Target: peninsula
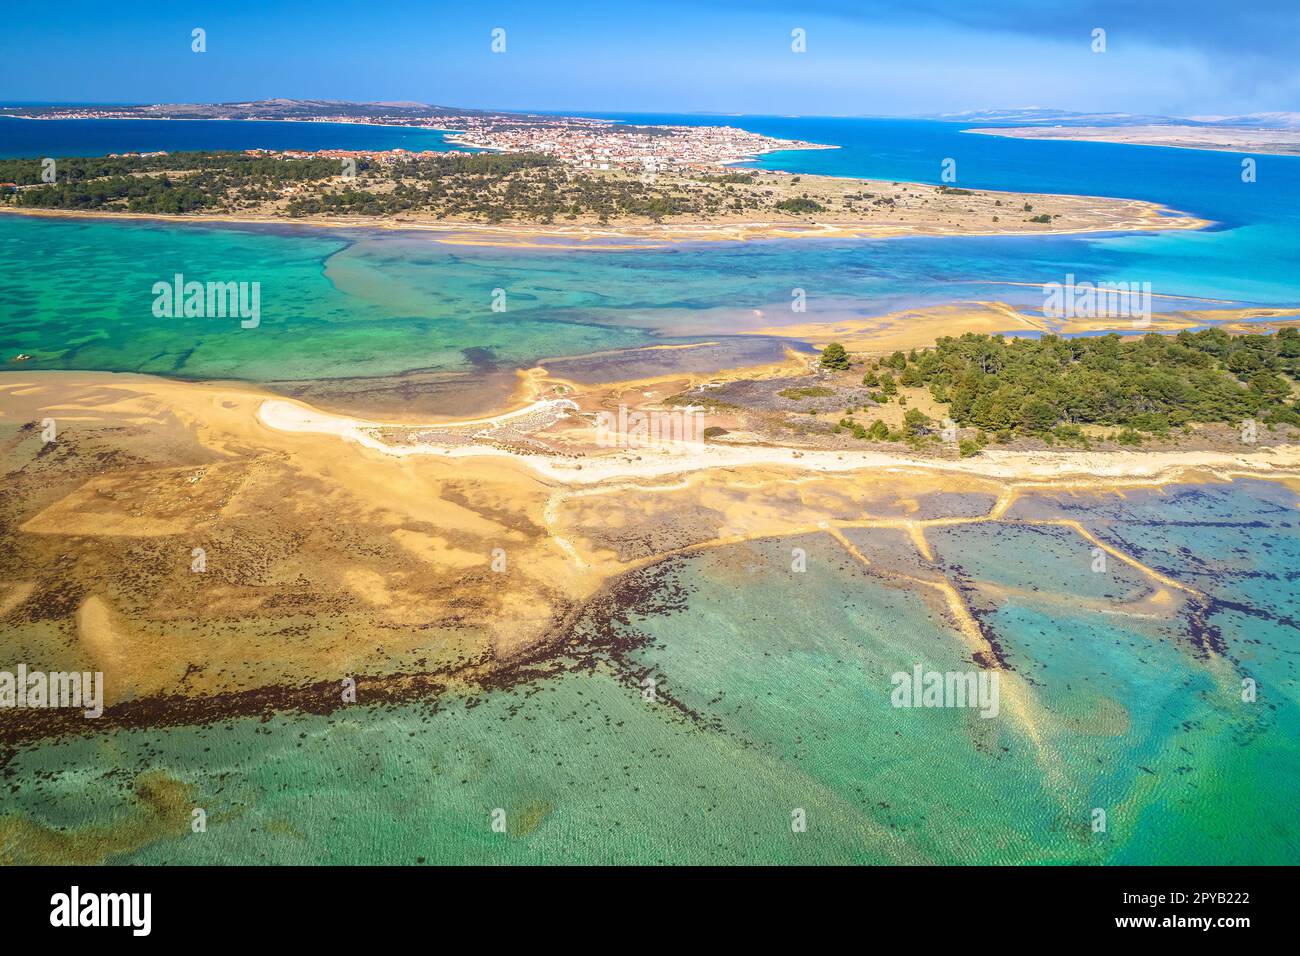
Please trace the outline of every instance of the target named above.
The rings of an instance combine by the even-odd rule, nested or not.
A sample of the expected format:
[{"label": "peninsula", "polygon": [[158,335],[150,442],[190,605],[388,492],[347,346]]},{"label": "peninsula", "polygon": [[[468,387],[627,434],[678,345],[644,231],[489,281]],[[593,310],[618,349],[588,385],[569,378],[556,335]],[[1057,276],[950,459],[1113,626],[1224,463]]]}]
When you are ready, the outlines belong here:
[{"label": "peninsula", "polygon": [[[993,235],[1196,229],[1208,223],[1149,202],[1125,199],[1003,192],[748,169],[720,169],[715,164],[728,149],[758,148],[758,144],[694,131],[675,138],[685,151],[673,161],[640,162],[622,151],[595,165],[581,153],[491,153],[322,150],[133,154],[56,160],[56,182],[44,182],[39,159],[0,160],[0,210],[55,215],[103,214],[253,222],[292,221],[319,225],[426,229],[492,242],[544,237],[583,240],[621,238],[670,240],[929,235]],[[619,149],[635,150],[640,132]]]}]

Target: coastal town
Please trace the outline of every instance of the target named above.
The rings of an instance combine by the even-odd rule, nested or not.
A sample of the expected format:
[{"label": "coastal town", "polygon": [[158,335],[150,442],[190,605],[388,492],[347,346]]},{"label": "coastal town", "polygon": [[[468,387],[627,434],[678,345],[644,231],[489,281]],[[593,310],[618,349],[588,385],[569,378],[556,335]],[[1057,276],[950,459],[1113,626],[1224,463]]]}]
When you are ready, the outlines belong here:
[{"label": "coastal town", "polygon": [[778,139],[727,126],[636,126],[578,118],[562,118],[546,124],[502,122],[496,119],[466,118],[466,130],[447,136],[448,143],[496,151],[530,153],[553,157],[568,165],[591,169],[637,169],[654,172],[680,167],[717,166],[746,161],[772,151],[838,148],[806,142]]},{"label": "coastal town", "polygon": [[[728,126],[638,125],[601,118],[464,110],[413,103],[339,103],[331,101],[272,100],[229,104],[164,104],[121,106],[3,107],[0,115],[23,119],[86,119],[257,120],[289,122],[337,123],[409,127],[444,132],[448,143],[472,149],[547,156],[573,167],[598,170],[621,169],[656,172],[679,168],[715,166],[743,162],[777,150],[833,149],[839,147],[767,136]],[[331,152],[316,155],[363,157],[385,163],[401,159],[407,150]],[[299,158],[310,154],[287,151],[281,155]]]},{"label": "coastal town", "polygon": [[[724,166],[751,160],[772,151],[833,148],[807,142],[777,139],[731,127],[705,126],[629,126],[601,120],[566,118],[541,125],[474,118],[465,123],[466,129],[449,133],[445,141],[466,149],[440,152],[443,157],[468,156],[481,151],[537,155],[551,158],[569,167],[591,170],[620,170],[651,173]],[[247,155],[276,155],[290,159],[325,158],[341,159],[366,159],[384,167],[420,157],[421,153],[402,148],[383,150],[245,150]]]}]

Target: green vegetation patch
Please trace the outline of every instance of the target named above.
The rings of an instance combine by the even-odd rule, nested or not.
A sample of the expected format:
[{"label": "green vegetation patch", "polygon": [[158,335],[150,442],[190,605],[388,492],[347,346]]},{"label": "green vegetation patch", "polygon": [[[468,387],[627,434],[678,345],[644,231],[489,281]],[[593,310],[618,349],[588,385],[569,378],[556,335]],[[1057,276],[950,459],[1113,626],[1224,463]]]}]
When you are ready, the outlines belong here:
[{"label": "green vegetation patch", "polygon": [[783,200],[775,204],[776,209],[787,212],[797,214],[824,212],[827,208],[819,202],[807,197],[800,196]]},{"label": "green vegetation patch", "polygon": [[1276,334],[1231,335],[1217,328],[1168,336],[1151,333],[1128,341],[1116,334],[1087,338],[1012,339],[971,333],[943,338],[911,359],[898,352],[884,363],[896,370],[903,358],[900,378],[928,386],[936,401],[948,404],[950,417],[957,423],[999,433],[1013,430],[1083,444],[1081,425],[1106,425],[1122,427],[1121,440],[1130,443],[1141,440],[1140,433],[1161,434],[1192,422],[1237,424],[1246,419],[1300,426],[1300,410],[1294,392],[1300,361],[1300,331],[1287,327]]},{"label": "green vegetation patch", "polygon": [[822,386],[805,386],[803,387],[794,387],[783,389],[777,393],[780,397],[792,400],[808,398],[830,397],[835,393],[833,389]]}]

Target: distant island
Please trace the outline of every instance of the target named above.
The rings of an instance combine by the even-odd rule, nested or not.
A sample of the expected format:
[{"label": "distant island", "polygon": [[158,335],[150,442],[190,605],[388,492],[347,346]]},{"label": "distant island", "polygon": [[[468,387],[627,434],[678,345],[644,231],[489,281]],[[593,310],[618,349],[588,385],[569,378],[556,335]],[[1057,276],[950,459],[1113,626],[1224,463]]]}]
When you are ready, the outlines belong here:
[{"label": "distant island", "polygon": [[1115,113],[1082,113],[1034,108],[1015,110],[990,110],[941,115],[934,118],[980,124],[965,132],[1030,139],[1088,141],[1223,151],[1291,155],[1300,154],[1300,114],[1289,112],[1258,113],[1234,116],[1216,116],[1183,118]]},{"label": "distant island", "polygon": [[[22,105],[0,106],[0,115],[31,119],[81,119],[252,120],[342,122],[358,122],[421,126],[450,117],[495,117],[519,119],[530,114],[455,108],[404,101],[355,103],[347,101],[274,98],[265,100],[216,103],[146,104],[94,104]],[[544,122],[548,117],[536,116],[537,121]]]},{"label": "distant island", "polygon": [[1088,141],[1136,145],[1162,146],[1205,150],[1286,155],[1300,155],[1300,129],[1275,129],[1244,127],[1209,127],[1170,124],[1166,125],[1021,127],[971,129],[966,132],[1026,139]]}]

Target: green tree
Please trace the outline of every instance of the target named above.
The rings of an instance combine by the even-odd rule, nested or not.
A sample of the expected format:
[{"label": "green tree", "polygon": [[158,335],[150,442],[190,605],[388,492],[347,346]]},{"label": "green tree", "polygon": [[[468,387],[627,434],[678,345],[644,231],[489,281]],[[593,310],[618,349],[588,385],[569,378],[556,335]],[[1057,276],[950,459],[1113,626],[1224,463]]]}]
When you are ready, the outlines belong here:
[{"label": "green tree", "polygon": [[932,422],[931,419],[918,409],[908,409],[904,416],[904,427],[906,432],[910,435],[915,436],[919,436],[927,431]]},{"label": "green tree", "polygon": [[1043,432],[1052,428],[1059,419],[1059,412],[1051,403],[1041,398],[1031,398],[1022,406],[1020,414],[1022,426],[1029,432]]},{"label": "green tree", "polygon": [[820,367],[836,370],[847,370],[850,366],[848,355],[843,345],[837,342],[832,342],[825,347],[820,358]]}]

